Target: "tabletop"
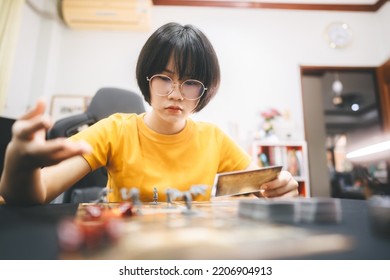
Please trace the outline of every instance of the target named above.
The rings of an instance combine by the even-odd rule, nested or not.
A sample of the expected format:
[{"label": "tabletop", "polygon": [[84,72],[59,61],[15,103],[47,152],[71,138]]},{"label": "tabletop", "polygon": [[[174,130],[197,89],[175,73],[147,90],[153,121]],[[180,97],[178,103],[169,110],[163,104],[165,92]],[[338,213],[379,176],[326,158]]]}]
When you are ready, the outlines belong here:
[{"label": "tabletop", "polygon": [[278,223],[248,219],[237,214],[239,201],[217,201],[206,203],[194,203],[190,214],[184,214],[182,205],[174,210],[166,209],[163,204],[159,206],[143,205],[139,208],[140,213],[123,219],[121,237],[114,243],[92,252],[80,251],[69,253],[64,251],[59,242],[58,226],[62,221],[77,218],[86,205],[68,204],[54,204],[26,207],[14,207],[0,204],[0,259],[37,259],[41,260],[60,259],[353,259],[390,259],[390,237],[376,235],[372,228],[368,211],[368,203],[364,200],[341,199],[341,221],[334,223]]}]

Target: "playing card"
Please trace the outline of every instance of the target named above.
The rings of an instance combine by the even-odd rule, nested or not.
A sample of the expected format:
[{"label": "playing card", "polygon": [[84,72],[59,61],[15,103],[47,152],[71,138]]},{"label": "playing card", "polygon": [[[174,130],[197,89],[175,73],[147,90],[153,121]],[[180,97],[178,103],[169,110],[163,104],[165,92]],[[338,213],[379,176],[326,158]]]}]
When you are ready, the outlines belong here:
[{"label": "playing card", "polygon": [[337,223],[341,222],[341,207],[339,199],[329,198],[309,198],[307,199],[301,199],[297,200],[297,207],[296,209],[298,212],[299,221],[305,223]]},{"label": "playing card", "polygon": [[261,185],[270,181],[276,179],[282,168],[282,166],[271,166],[269,167],[247,171],[241,171],[221,173],[217,175],[216,180],[215,188],[216,188],[215,196],[219,196],[236,195],[246,194],[255,192],[259,192]]},{"label": "playing card", "polygon": [[296,217],[295,204],[293,200],[254,199],[256,200],[243,200],[239,202],[239,216],[245,217],[260,221],[272,222],[281,223],[292,223],[296,222]]}]

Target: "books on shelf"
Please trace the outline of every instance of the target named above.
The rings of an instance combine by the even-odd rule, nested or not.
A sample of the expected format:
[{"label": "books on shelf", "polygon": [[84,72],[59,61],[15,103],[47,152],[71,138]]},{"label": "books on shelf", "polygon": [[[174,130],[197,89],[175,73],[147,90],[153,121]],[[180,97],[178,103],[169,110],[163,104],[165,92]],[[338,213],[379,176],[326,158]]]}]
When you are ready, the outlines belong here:
[{"label": "books on shelf", "polygon": [[300,186],[300,194],[303,196],[308,196],[309,192],[308,187],[308,170],[306,144],[304,141],[300,142],[292,142],[274,143],[258,141],[255,141],[253,148],[253,157],[256,159],[258,166],[263,167],[279,165],[283,166],[283,170],[286,170],[290,172],[298,182]]},{"label": "books on shelf", "polygon": [[257,162],[260,167],[263,167],[277,165],[281,165],[293,175],[296,176],[303,176],[304,169],[303,164],[303,159],[302,150],[298,148],[294,147],[278,146],[269,146],[265,148],[262,146],[257,146],[258,151],[256,156],[258,162]]}]

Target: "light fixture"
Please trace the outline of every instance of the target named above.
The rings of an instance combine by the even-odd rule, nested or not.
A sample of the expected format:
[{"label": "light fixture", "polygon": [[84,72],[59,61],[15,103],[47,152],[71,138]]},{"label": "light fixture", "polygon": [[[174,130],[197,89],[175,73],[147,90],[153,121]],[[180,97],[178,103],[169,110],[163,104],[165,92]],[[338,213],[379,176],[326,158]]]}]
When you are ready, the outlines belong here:
[{"label": "light fixture", "polygon": [[337,72],[335,72],[334,75],[334,80],[332,84],[332,89],[335,94],[332,100],[334,106],[341,106],[343,102],[343,99],[341,95],[343,89],[343,85],[340,80]]},{"label": "light fixture", "polygon": [[353,103],[351,106],[352,111],[356,111],[355,112],[359,110],[360,108],[359,104],[357,103]]},{"label": "light fixture", "polygon": [[340,80],[337,72],[335,72],[334,77],[335,78],[333,83],[332,86],[333,91],[337,94],[341,94],[341,93],[343,89],[343,85]]},{"label": "light fixture", "polygon": [[337,95],[333,97],[332,101],[335,106],[341,106],[343,102],[343,100],[341,96],[339,95]]},{"label": "light fixture", "polygon": [[363,147],[347,153],[346,157],[352,162],[366,162],[375,161],[386,160],[390,158],[390,140],[385,140],[387,141],[384,141],[368,145]]}]

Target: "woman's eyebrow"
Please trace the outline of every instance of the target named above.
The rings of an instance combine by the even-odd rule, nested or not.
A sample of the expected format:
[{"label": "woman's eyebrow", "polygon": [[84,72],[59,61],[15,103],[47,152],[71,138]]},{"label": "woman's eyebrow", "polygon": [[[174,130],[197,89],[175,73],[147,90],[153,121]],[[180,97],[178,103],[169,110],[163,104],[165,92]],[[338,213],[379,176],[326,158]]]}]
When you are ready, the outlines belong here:
[{"label": "woman's eyebrow", "polygon": [[173,74],[176,73],[172,70],[168,69],[164,69],[163,71],[169,73],[169,74]]}]

